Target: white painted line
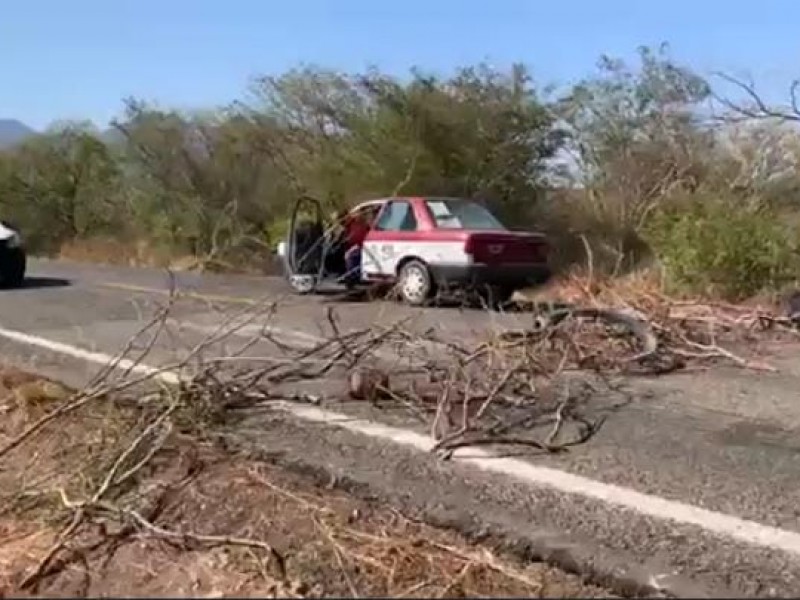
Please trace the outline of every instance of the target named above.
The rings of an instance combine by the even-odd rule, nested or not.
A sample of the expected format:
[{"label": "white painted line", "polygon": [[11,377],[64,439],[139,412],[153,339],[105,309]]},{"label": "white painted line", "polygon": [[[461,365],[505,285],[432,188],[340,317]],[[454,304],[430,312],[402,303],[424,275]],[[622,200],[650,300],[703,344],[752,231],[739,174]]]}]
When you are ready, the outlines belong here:
[{"label": "white painted line", "polygon": [[[551,488],[558,491],[590,498],[631,510],[650,517],[697,526],[708,531],[759,546],[782,550],[800,556],[800,533],[781,529],[653,495],[642,493],[632,489],[605,483],[556,469],[536,465],[517,459],[497,457],[478,448],[462,448],[454,452],[454,459],[477,466],[485,471],[507,475],[522,481]],[[430,452],[434,446],[434,442],[430,437],[416,432],[350,416],[315,407],[276,401],[276,406],[304,420],[336,426],[357,433],[411,447],[422,452]]]},{"label": "white painted line", "polygon": [[107,365],[116,360],[119,369],[146,376],[151,375],[163,382],[171,385],[178,384],[181,380],[179,374],[173,371],[165,370],[150,366],[127,359],[117,359],[113,356],[103,353],[88,351],[78,347],[13,330],[0,328],[0,337],[31,346],[37,347],[103,366]]},{"label": "white painted line", "polygon": [[[289,339],[293,339],[308,342],[312,347],[327,340],[323,337],[307,333],[303,331],[294,329],[289,329],[272,326],[266,329],[277,336],[282,336]],[[254,329],[258,329],[258,327],[254,327]]]},{"label": "white painted line", "polygon": [[[800,556],[800,533],[761,524],[753,521],[640,492],[632,489],[602,482],[548,467],[538,466],[518,459],[494,457],[488,452],[476,448],[454,453],[457,461],[474,465],[488,472],[506,475],[527,483],[546,487],[565,493],[590,498],[653,518],[696,526],[704,530],[757,546],[783,551]],[[412,431],[319,408],[285,402],[275,402],[275,407],[303,420],[335,426],[360,434],[406,446],[424,452],[430,452],[434,443],[429,437]],[[0,328],[0,337],[94,363],[104,365],[114,360],[113,356],[97,352],[91,352],[66,344],[12,330]],[[130,368],[133,372],[152,375],[163,382],[173,384],[181,379],[178,374],[142,364],[136,365],[120,362],[120,368]]]}]

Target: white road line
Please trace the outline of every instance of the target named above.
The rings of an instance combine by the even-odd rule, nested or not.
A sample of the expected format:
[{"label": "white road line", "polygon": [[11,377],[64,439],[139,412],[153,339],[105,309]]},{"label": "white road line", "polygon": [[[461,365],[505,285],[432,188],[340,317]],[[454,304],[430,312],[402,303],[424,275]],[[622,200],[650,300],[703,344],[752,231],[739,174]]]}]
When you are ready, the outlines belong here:
[{"label": "white road line", "polygon": [[[538,466],[518,459],[493,457],[490,453],[476,449],[466,449],[456,453],[456,460],[474,465],[488,472],[506,475],[521,481],[550,488],[560,492],[590,498],[653,518],[696,526],[704,530],[757,546],[783,551],[800,556],[800,533],[761,524],[753,521],[640,492],[632,489],[606,483],[548,467]],[[277,401],[274,406],[303,420],[336,426],[356,433],[410,447],[423,452],[430,452],[434,442],[427,436],[408,430],[319,408]],[[97,352],[90,352],[74,346],[0,327],[0,337],[94,363],[104,365],[114,360],[113,356]],[[120,362],[120,368],[129,368],[136,373],[152,375],[163,382],[171,384],[180,380],[179,374],[141,364],[134,365]]]},{"label": "white road line", "polygon": [[82,348],[13,330],[0,328],[0,337],[27,345],[41,348],[99,365],[104,366],[116,360],[119,370],[126,370],[139,375],[151,375],[156,377],[162,382],[173,385],[181,381],[179,374],[173,371],[165,370],[143,364],[127,359],[117,359],[112,355],[84,350]]}]

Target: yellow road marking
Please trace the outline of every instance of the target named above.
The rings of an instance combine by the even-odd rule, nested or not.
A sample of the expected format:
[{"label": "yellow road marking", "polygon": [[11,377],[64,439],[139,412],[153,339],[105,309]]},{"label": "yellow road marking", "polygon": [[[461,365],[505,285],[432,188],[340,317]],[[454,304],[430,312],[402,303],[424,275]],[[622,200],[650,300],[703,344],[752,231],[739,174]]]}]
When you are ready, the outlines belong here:
[{"label": "yellow road marking", "polygon": [[[175,296],[211,302],[216,302],[234,304],[239,304],[256,305],[262,303],[258,300],[244,297],[196,293],[179,289],[175,291]],[[168,296],[170,291],[166,289],[154,288],[129,284],[112,282],[106,282],[99,284],[101,287],[137,293],[158,294]]]}]

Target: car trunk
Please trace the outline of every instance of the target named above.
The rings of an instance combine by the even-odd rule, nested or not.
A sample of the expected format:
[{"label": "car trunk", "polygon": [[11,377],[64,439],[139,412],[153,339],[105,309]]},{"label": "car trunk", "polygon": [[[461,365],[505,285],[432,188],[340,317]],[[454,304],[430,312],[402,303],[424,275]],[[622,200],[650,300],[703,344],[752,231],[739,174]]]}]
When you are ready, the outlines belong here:
[{"label": "car trunk", "polygon": [[529,263],[546,263],[548,252],[547,240],[542,234],[505,231],[486,231],[469,233],[465,249],[468,254],[472,255],[474,262],[488,264]]}]

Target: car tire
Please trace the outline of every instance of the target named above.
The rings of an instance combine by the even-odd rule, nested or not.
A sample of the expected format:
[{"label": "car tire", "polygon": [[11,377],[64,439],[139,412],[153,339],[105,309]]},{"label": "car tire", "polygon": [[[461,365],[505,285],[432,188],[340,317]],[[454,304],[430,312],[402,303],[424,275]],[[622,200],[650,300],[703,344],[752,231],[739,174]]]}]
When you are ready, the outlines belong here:
[{"label": "car tire", "polygon": [[298,295],[311,295],[315,293],[316,289],[316,283],[314,280],[313,276],[305,275],[291,275],[287,278],[287,282],[292,292]]},{"label": "car tire", "polygon": [[286,261],[284,261],[284,278],[291,291],[298,295],[308,295],[312,294],[316,291],[317,283],[317,279],[314,275],[296,274],[292,273],[291,269]]},{"label": "car tire", "polygon": [[23,254],[16,256],[3,266],[0,276],[2,282],[2,286],[6,288],[16,288],[20,287],[24,284],[26,269],[26,256]]},{"label": "car tire", "polygon": [[399,296],[404,303],[414,306],[420,306],[425,304],[434,293],[434,287],[432,278],[428,267],[422,262],[418,260],[410,260],[402,265],[399,271],[396,285],[396,289]]}]

